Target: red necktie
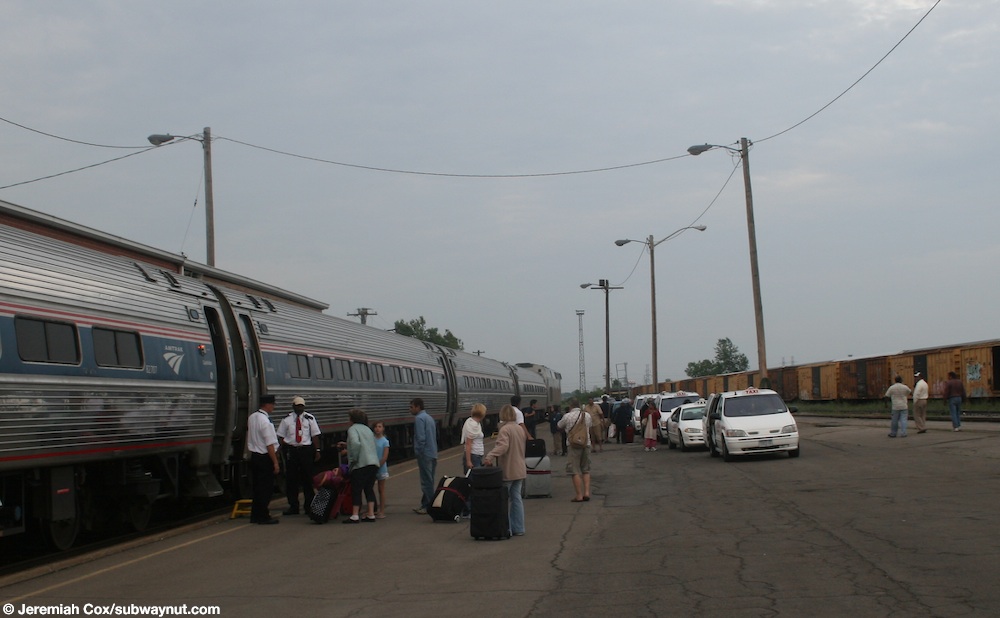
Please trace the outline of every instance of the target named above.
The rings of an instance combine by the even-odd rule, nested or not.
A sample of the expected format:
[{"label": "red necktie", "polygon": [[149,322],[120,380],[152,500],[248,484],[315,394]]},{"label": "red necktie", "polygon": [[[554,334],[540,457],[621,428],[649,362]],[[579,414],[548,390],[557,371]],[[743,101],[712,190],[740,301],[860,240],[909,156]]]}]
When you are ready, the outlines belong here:
[{"label": "red necktie", "polygon": [[301,428],[301,421],[300,416],[296,415],[296,442],[300,444],[302,439]]}]

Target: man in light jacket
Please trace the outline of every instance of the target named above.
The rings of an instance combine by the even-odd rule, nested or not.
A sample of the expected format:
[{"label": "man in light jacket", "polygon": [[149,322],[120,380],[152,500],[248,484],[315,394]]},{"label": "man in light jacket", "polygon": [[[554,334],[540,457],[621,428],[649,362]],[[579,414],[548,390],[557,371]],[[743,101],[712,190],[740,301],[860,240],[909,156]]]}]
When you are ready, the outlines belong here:
[{"label": "man in light jacket", "polygon": [[926,433],[926,413],[928,404],[929,390],[927,382],[923,378],[921,372],[917,372],[913,375],[917,380],[913,392],[914,408],[913,412],[916,429],[918,434]]}]

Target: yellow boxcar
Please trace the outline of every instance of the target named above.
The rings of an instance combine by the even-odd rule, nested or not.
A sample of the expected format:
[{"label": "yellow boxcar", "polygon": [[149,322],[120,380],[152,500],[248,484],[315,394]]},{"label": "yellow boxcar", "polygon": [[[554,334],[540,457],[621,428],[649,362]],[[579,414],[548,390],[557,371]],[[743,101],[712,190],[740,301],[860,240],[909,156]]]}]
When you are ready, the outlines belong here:
[{"label": "yellow boxcar", "polygon": [[806,401],[837,400],[838,364],[835,360],[826,362],[799,366],[797,370],[798,377],[799,399]]},{"label": "yellow boxcar", "polygon": [[996,364],[1000,351],[1000,342],[992,341],[975,344],[968,344],[961,349],[961,368],[958,372],[964,383],[967,396],[972,398],[994,397],[996,385]]}]

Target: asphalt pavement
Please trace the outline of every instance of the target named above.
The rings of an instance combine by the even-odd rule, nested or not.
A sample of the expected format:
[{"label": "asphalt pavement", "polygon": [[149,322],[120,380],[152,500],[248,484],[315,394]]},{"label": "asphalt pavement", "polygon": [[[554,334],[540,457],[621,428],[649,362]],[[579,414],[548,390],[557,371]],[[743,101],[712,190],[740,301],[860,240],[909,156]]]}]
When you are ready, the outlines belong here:
[{"label": "asphalt pavement", "polygon": [[[34,608],[70,608],[59,615],[89,615],[115,607],[119,616],[152,610],[219,608],[216,615],[249,618],[280,615],[389,617],[550,616],[993,616],[1000,614],[1000,424],[968,422],[962,432],[952,432],[946,423],[933,421],[929,432],[890,440],[886,421],[799,417],[802,457],[767,456],[726,463],[701,451],[643,450],[640,444],[608,445],[593,457],[593,500],[574,504],[570,480],[563,472],[565,457],[553,457],[553,497],[526,501],[527,535],[504,541],[477,541],[470,538],[467,523],[435,523],[410,511],[417,504],[418,479],[411,463],[390,470],[388,518],[371,525],[312,524],[305,517],[284,517],[278,526],[253,526],[244,519],[215,521],[75,561],[0,580],[0,600],[16,614]],[[443,452],[438,474],[454,474],[461,470],[457,450]],[[277,514],[285,504],[277,500],[271,506]]]}]

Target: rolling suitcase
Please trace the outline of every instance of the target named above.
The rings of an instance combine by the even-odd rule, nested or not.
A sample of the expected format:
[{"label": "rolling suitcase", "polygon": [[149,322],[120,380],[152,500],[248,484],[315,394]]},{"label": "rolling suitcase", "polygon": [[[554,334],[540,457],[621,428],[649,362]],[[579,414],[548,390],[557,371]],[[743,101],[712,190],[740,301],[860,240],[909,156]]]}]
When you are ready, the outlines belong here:
[{"label": "rolling suitcase", "polygon": [[465,510],[470,490],[469,481],[463,477],[455,477],[443,476],[439,483],[434,498],[426,510],[434,521],[452,521],[457,522],[461,520],[461,514]]},{"label": "rolling suitcase", "polygon": [[542,456],[529,457],[525,456],[526,470],[527,475],[522,486],[522,496],[527,497],[551,497],[552,479],[551,461],[548,455],[544,451],[544,442],[543,447]]},{"label": "rolling suitcase", "polygon": [[543,457],[547,454],[545,440],[538,438],[540,439],[530,439],[526,441],[525,452],[525,458],[539,458]]},{"label": "rolling suitcase", "polygon": [[510,538],[510,531],[508,509],[508,495],[507,488],[502,486],[498,487],[488,488],[473,488],[470,525],[470,535],[475,539],[501,540]]},{"label": "rolling suitcase", "polygon": [[503,487],[502,469],[495,467],[475,467],[470,472],[470,478],[472,489],[486,489],[499,488]]},{"label": "rolling suitcase", "polygon": [[634,427],[630,423],[624,431],[623,442],[629,444],[633,443],[635,432]]}]

